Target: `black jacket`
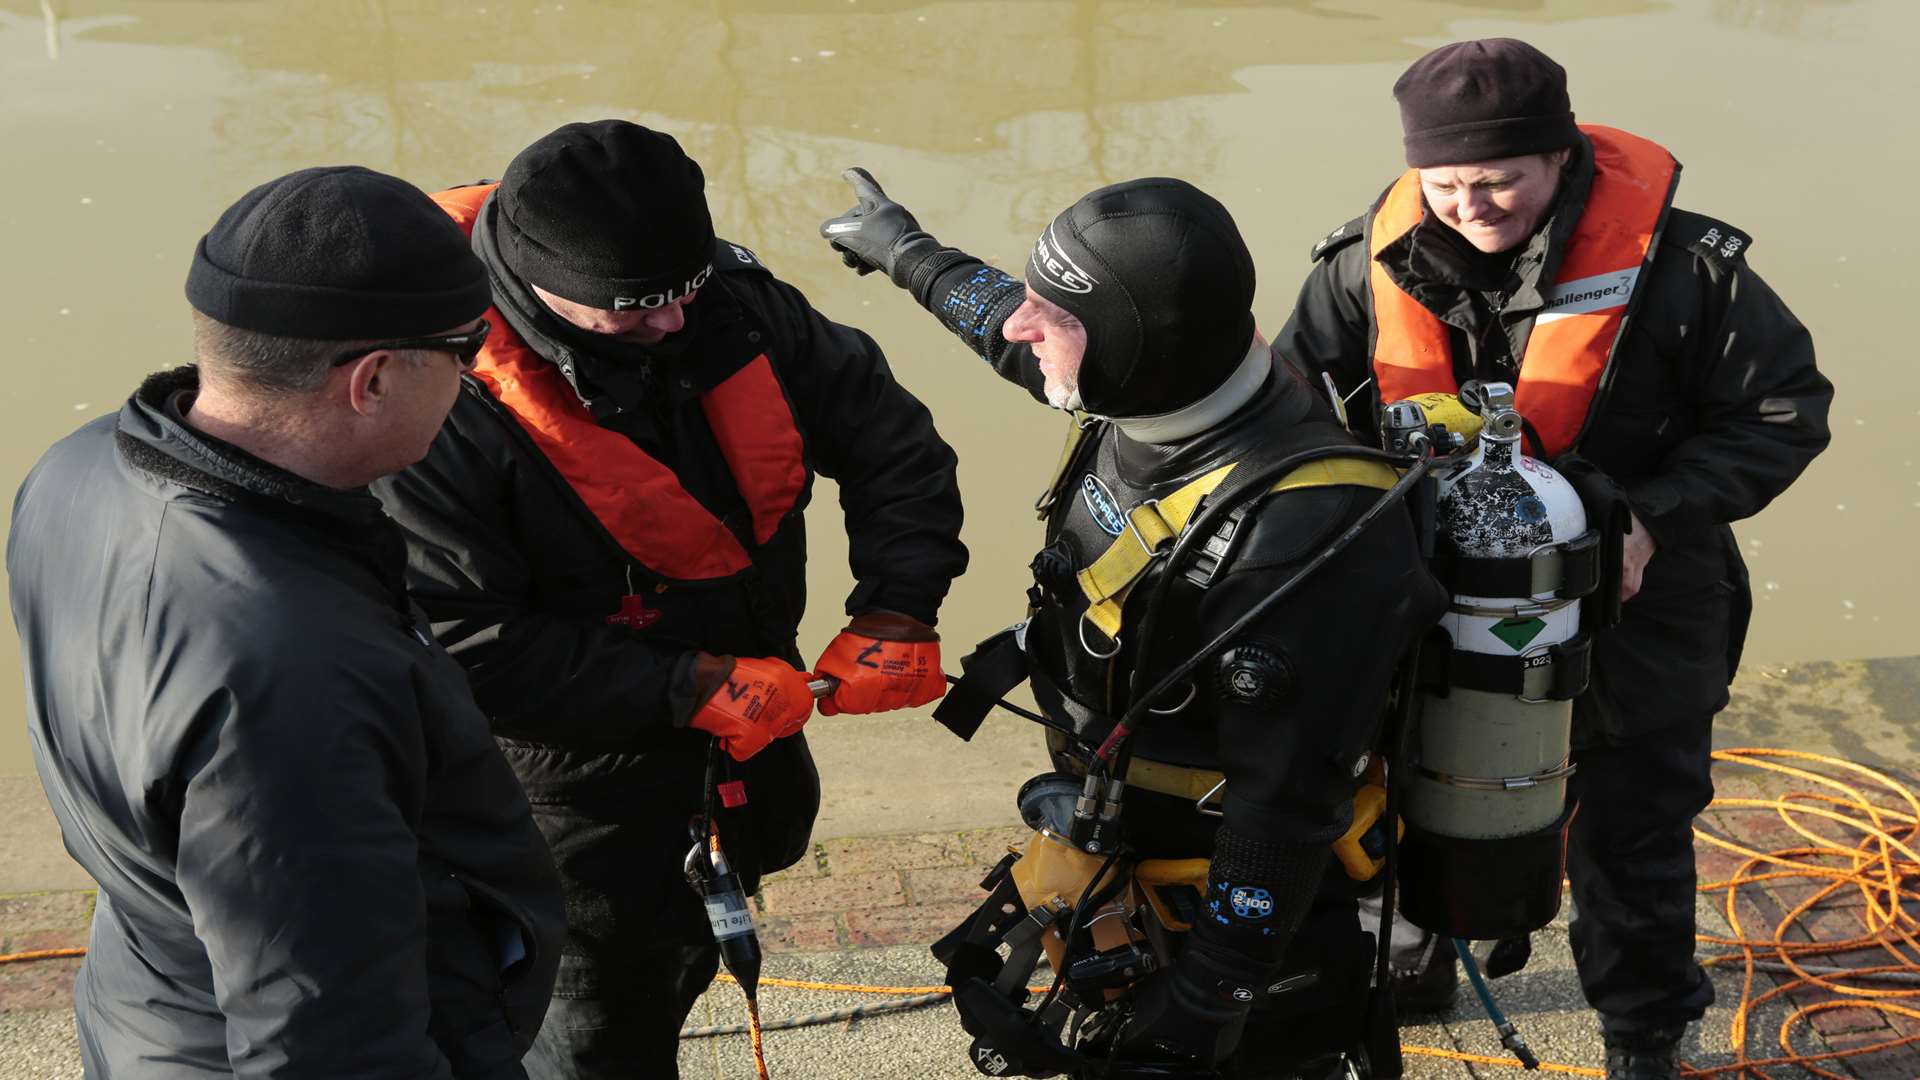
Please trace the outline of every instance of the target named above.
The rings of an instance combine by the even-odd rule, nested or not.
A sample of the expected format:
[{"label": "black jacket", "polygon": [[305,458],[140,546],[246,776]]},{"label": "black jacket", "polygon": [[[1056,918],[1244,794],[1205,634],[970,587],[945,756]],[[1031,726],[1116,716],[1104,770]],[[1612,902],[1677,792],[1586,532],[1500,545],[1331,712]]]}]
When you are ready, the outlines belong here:
[{"label": "black jacket", "polygon": [[75,991],[87,1075],[139,1077],[513,1077],[547,1007],[563,934],[562,898],[550,858],[458,666],[431,638],[403,591],[403,540],[369,494],[319,488],[184,425],[181,400],[197,386],[192,368],[153,376],[118,414],[92,422],[48,451],[18,493],[7,554],[13,612],[22,642],[35,760],[71,854],[101,885],[89,953]]},{"label": "black jacket", "polygon": [[[620,547],[515,420],[477,381],[470,380],[425,461],[376,485],[375,491],[410,536],[409,584],[441,639],[469,670],[478,697],[535,804],[595,802],[688,810],[698,802],[706,734],[683,727],[696,709],[691,668],[694,652],[801,659],[794,636],[805,605],[806,542],[798,508],[763,546],[743,537],[754,566],[735,578],[688,583],[657,579]],[[955,455],[936,432],[927,409],[896,383],[878,346],[862,332],[828,321],[745,250],[723,241],[715,254],[716,273],[688,308],[689,327],[651,354],[590,353],[492,259],[496,297],[517,334],[542,357],[558,365],[603,426],[625,434],[674,473],[688,492],[724,522],[741,524],[744,505],[699,404],[700,395],[764,352],[786,394],[804,442],[810,489],[812,472],[838,480],[856,586],[847,600],[848,613],[887,608],[932,623],[949,584],[965,567]],[[760,780],[762,805],[783,807],[762,825],[768,869],[789,862],[803,850],[819,791],[803,736],[778,741],[747,766]],[[656,614],[645,628],[608,623],[630,594]],[[474,241],[486,259],[485,211]]]},{"label": "black jacket", "polygon": [[[1745,567],[1727,524],[1752,516],[1786,488],[1827,444],[1832,384],[1817,371],[1810,334],[1745,260],[1751,238],[1725,223],[1677,208],[1669,213],[1651,266],[1638,286],[1645,294],[1616,352],[1599,406],[1573,452],[1611,479],[1658,544],[1638,596],[1626,605],[1621,625],[1595,639],[1593,692],[1580,700],[1578,738],[1620,737],[1721,709],[1740,650],[1751,603]],[[1476,257],[1430,214],[1410,235],[1380,252],[1387,272],[1449,327],[1456,377],[1511,381],[1542,302],[1542,283],[1552,281],[1593,179],[1592,152],[1584,144],[1568,164],[1551,216],[1508,268]],[[1316,384],[1328,373],[1343,396],[1356,393],[1347,406],[1356,430],[1370,436],[1379,401],[1369,380],[1373,335],[1367,232],[1371,210],[1318,243],[1294,313],[1274,342],[1276,353],[1302,368]]]}]

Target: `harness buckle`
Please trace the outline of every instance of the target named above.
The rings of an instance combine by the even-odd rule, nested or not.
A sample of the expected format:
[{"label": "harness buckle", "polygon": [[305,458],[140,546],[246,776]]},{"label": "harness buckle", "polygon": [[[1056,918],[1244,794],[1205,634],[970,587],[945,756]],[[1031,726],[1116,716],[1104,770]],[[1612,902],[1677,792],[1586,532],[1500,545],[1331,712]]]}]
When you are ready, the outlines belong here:
[{"label": "harness buckle", "polygon": [[1129,529],[1151,562],[1167,557],[1170,553],[1170,549],[1165,547],[1159,548],[1150,545],[1140,530],[1133,516],[1134,512],[1144,509],[1155,508],[1156,515],[1161,501],[1157,498],[1146,500],[1124,515]]}]

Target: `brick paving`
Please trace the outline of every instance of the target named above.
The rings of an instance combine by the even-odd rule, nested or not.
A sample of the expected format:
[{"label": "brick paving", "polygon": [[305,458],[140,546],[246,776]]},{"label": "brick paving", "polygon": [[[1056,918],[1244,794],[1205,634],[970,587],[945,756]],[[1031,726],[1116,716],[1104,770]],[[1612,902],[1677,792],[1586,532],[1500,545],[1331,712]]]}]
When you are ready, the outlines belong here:
[{"label": "brick paving", "polygon": [[[982,895],[979,880],[1026,832],[1018,826],[957,832],[833,839],[817,844],[809,860],[766,878],[755,901],[763,941],[769,953],[803,956],[929,944],[966,918]],[[92,892],[41,892],[0,897],[0,953],[84,945],[93,906]],[[1796,1029],[1795,1045],[1805,1053],[1875,1046],[1920,1034],[1920,1021],[1861,1008],[1818,1011]],[[68,1009],[79,959],[0,965],[0,1019],[7,1013]],[[1735,910],[1747,938],[1770,939],[1781,919],[1818,887],[1799,882],[1768,882],[1743,887]],[[1703,826],[1728,839],[1764,851],[1809,843],[1770,811],[1713,809],[1703,816]],[[1864,934],[1866,906],[1857,889],[1847,889],[1786,931],[1788,940],[1808,940],[1807,929],[1823,941],[1844,941]],[[1866,1080],[1920,1077],[1920,1044],[1886,1049],[1843,1066]],[[1743,769],[1721,769],[1719,788],[1723,797],[1772,798],[1807,784],[1789,777]],[[1786,1010],[1777,1007],[1756,1018],[1747,1038],[1751,1057],[1776,1054],[1777,1027]],[[1702,881],[1723,880],[1738,870],[1742,857],[1703,845],[1699,850]],[[1863,964],[1888,963],[1886,951],[1873,948],[1807,959],[1810,964]],[[1792,992],[1790,1009],[1833,1000],[1835,995],[1816,987]],[[1702,896],[1706,915],[1724,909],[1723,894]],[[1762,975],[1756,979],[1756,993],[1781,984],[1786,978]],[[1525,1008],[1526,996],[1515,983],[1509,1007]],[[1702,945],[1703,954],[1726,951],[1724,946]]]}]

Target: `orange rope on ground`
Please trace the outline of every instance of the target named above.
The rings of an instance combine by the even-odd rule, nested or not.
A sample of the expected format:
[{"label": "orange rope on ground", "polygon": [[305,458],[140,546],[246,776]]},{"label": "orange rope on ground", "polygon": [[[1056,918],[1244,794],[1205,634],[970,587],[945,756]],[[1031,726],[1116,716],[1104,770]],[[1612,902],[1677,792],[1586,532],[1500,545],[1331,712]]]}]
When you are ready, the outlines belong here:
[{"label": "orange rope on ground", "polygon": [[755,1064],[757,1080],[770,1080],[768,1067],[766,1062],[763,1035],[757,1002],[754,998],[747,998],[749,1019],[748,1023],[751,1049]]},{"label": "orange rope on ground", "polygon": [[[1833,792],[1793,792],[1780,799],[1724,798],[1710,804],[1721,810],[1770,810],[1809,844],[1764,853],[1695,829],[1698,840],[1744,859],[1731,878],[1698,886],[1701,893],[1725,891],[1724,911],[1734,937],[1698,936],[1704,943],[1732,946],[1736,951],[1703,958],[1706,965],[1742,964],[1743,992],[1732,1021],[1733,1064],[1693,1073],[1765,1078],[1764,1066],[1795,1065],[1816,1076],[1844,1080],[1844,1075],[1814,1064],[1870,1054],[1920,1042],[1920,1035],[1894,1038],[1868,1046],[1819,1054],[1801,1054],[1792,1046],[1796,1028],[1817,1014],[1845,1008],[1920,1021],[1920,1011],[1898,1002],[1920,998],[1920,986],[1902,989],[1872,984],[1876,975],[1920,976],[1920,924],[1904,902],[1920,900],[1920,801],[1910,789],[1880,772],[1846,760],[1797,751],[1751,748],[1714,752],[1714,760],[1789,776]],[[1819,887],[1784,914],[1766,940],[1748,938],[1736,902],[1741,886],[1796,880]],[[1749,1058],[1747,1030],[1757,1009],[1778,997],[1817,988],[1833,997],[1792,1009],[1776,1032],[1781,1057]],[[1800,923],[1826,904],[1829,911],[1841,897],[1859,899],[1862,933],[1842,940],[1788,941]],[[1885,952],[1887,963],[1851,965],[1839,974],[1808,971],[1805,958],[1868,951]],[[1793,974],[1789,980],[1756,996],[1753,989],[1758,963],[1777,962]],[[1784,762],[1808,763],[1867,780],[1881,789],[1870,799],[1859,783]],[[1844,835],[1831,837],[1817,827],[1839,825]],[[1878,801],[1889,797],[1904,809]]]},{"label": "orange rope on ground", "polygon": [[[1701,893],[1725,892],[1725,916],[1734,936],[1698,935],[1701,942],[1735,950],[1701,958],[1708,967],[1740,963],[1744,971],[1742,995],[1732,1021],[1733,1063],[1708,1069],[1683,1069],[1683,1075],[1702,1077],[1730,1074],[1755,1080],[1773,1080],[1764,1069],[1791,1066],[1831,1080],[1847,1078],[1817,1064],[1870,1055],[1920,1042],[1920,1035],[1892,1038],[1867,1046],[1810,1054],[1794,1050],[1794,1032],[1818,1013],[1849,1008],[1920,1022],[1920,917],[1909,911],[1909,900],[1920,906],[1920,796],[1883,773],[1840,759],[1797,751],[1751,748],[1713,752],[1714,761],[1786,775],[1827,791],[1796,791],[1776,800],[1729,797],[1712,801],[1710,808],[1725,811],[1771,811],[1808,844],[1762,852],[1695,828],[1696,840],[1744,859],[1729,879],[1699,884]],[[1786,912],[1766,939],[1748,938],[1737,903],[1740,889],[1771,883],[1801,883],[1818,887]],[[1750,1058],[1746,1039],[1757,1009],[1779,997],[1812,989],[1831,995],[1830,999],[1798,1006],[1785,1016],[1777,1033],[1779,1056]],[[1839,940],[1787,940],[1808,916],[1837,905],[1836,898],[1856,900],[1862,924],[1859,934]],[[760,986],[865,994],[910,995],[951,992],[944,986],[897,987],[762,978]],[[1404,1054],[1521,1069],[1513,1058],[1464,1053],[1443,1047],[1402,1046]],[[1885,963],[1848,965],[1841,973],[1808,970],[1806,959],[1872,950],[1885,954]],[[1792,977],[1757,996],[1753,984],[1762,963],[1783,965]],[[69,948],[0,955],[0,963],[85,955],[85,949]],[[1604,1076],[1602,1069],[1543,1061],[1540,1071],[1579,1076]],[[1850,781],[1787,762],[1826,767],[1878,785],[1875,799],[1863,792],[1860,779]],[[1915,984],[1910,989],[1868,984],[1892,974]],[[1840,826],[1841,837],[1820,832],[1822,826]]]},{"label": "orange rope on ground", "polygon": [[0,964],[30,961],[84,956],[87,950],[82,947],[27,951],[9,954],[0,954]]}]

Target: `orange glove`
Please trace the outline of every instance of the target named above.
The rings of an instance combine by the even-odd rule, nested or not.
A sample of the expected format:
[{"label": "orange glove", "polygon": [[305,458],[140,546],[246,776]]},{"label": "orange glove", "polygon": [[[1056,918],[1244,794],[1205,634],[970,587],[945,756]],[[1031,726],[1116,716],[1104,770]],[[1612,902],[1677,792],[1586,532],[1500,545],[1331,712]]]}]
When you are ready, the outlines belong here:
[{"label": "orange glove", "polygon": [[[696,686],[705,686],[718,674],[722,678],[714,692],[689,720],[689,726],[714,734],[728,754],[736,761],[746,761],[774,740],[800,731],[812,713],[813,701],[806,674],[777,658],[742,658],[710,657],[703,654],[696,663]],[[721,667],[730,661],[731,669],[722,673]]]},{"label": "orange glove", "polygon": [[940,659],[939,636],[932,628],[909,616],[890,612],[870,612],[855,617],[829,645],[813,669],[816,675],[831,677],[839,682],[831,694],[818,702],[822,715],[875,713],[926,704],[942,697],[947,687]]}]

